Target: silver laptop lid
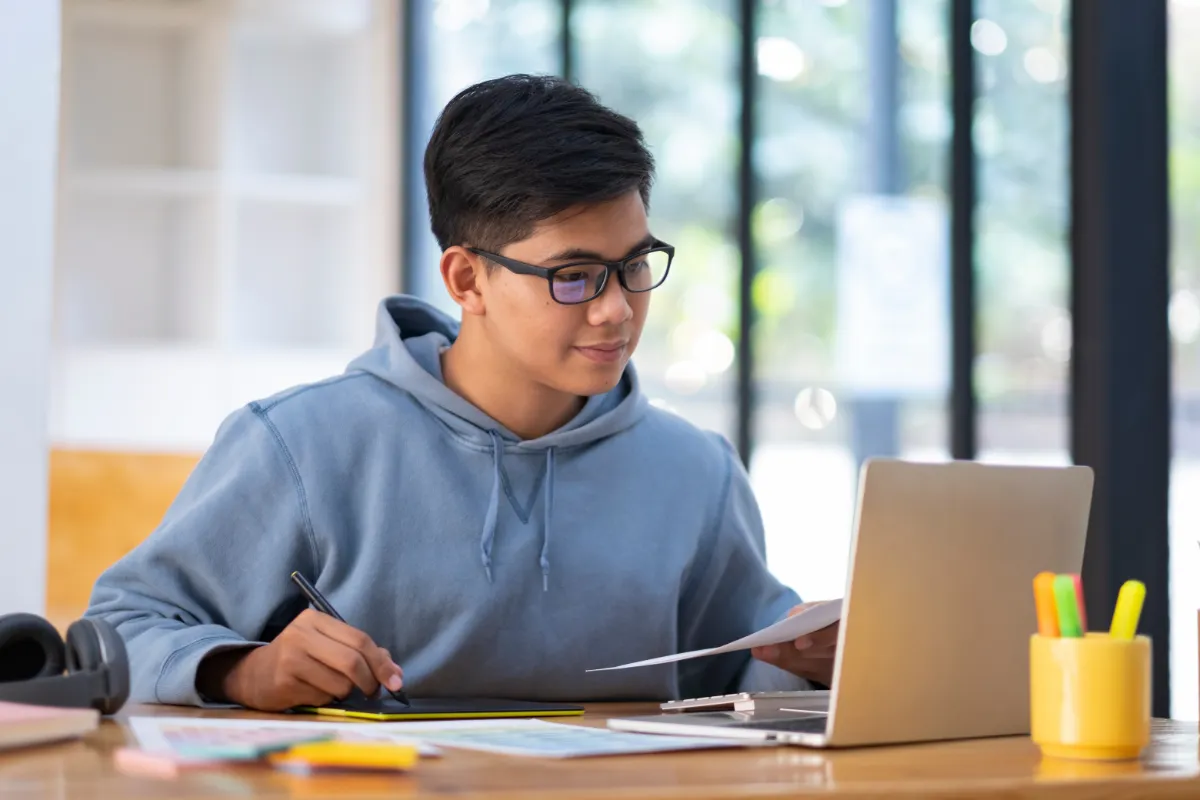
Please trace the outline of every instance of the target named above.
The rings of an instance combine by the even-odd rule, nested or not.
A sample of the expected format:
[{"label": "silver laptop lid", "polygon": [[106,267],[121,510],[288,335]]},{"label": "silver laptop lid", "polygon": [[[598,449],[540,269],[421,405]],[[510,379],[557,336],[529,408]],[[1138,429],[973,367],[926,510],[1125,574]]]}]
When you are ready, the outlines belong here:
[{"label": "silver laptop lid", "polygon": [[1028,640],[1036,625],[1031,581],[1038,571],[1080,572],[1093,485],[1092,471],[1085,467],[1015,467],[972,463],[920,464],[874,459],[863,466],[831,704],[829,744],[835,746],[1029,733]]}]

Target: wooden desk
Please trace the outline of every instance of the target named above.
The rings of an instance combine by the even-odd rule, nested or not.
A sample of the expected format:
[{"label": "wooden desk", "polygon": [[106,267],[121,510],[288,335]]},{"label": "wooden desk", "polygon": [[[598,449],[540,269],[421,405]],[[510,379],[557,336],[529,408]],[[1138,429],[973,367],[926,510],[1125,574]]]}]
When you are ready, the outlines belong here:
[{"label": "wooden desk", "polygon": [[[0,796],[6,800],[90,798],[208,798],[243,796],[315,798],[384,797],[526,798],[531,797],[602,798],[709,798],[827,796],[859,798],[884,796],[978,798],[1200,798],[1197,727],[1194,723],[1162,722],[1156,725],[1153,744],[1142,761],[1123,764],[1045,763],[1026,737],[825,752],[790,747],[555,761],[446,750],[443,758],[426,760],[408,776],[292,776],[257,765],[185,774],[174,781],[126,776],[115,770],[110,753],[132,738],[119,719],[130,715],[221,716],[227,713],[145,705],[129,708],[83,740],[0,754]],[[653,712],[653,705],[595,705],[576,723],[602,726],[606,717]]]}]

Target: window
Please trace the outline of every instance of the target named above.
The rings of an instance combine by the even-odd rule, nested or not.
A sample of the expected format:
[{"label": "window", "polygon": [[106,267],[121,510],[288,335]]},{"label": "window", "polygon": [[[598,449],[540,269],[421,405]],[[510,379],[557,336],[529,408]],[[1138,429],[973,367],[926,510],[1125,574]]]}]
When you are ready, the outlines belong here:
[{"label": "window", "polygon": [[768,556],[777,575],[809,599],[841,596],[844,588],[859,465],[870,454],[939,460],[947,457],[946,401],[949,382],[949,324],[946,171],[950,130],[947,43],[948,6],[944,0],[907,0],[901,3],[808,1],[764,3],[756,52],[760,92],[760,137],[754,155],[761,188],[753,224],[760,265],[753,287],[758,406],[752,475],[768,535]]},{"label": "window", "polygon": [[578,67],[576,79],[612,108],[637,120],[655,157],[658,172],[649,216],[654,234],[678,249],[668,282],[653,292],[650,315],[635,360],[644,388],[653,402],[677,412],[699,425],[731,436],[734,421],[733,392],[739,256],[734,238],[737,201],[736,157],[738,142],[737,29],[732,0],[582,0],[575,5],[571,23]]},{"label": "window", "polygon": [[1172,226],[1172,293],[1168,309],[1168,321],[1173,344],[1173,461],[1171,473],[1170,550],[1172,717],[1182,719],[1197,720],[1200,702],[1197,692],[1197,611],[1200,607],[1200,454],[1200,58],[1193,43],[1200,34],[1200,4],[1176,1],[1169,4],[1169,119]]},{"label": "window", "polygon": [[978,166],[976,228],[977,353],[974,379],[979,411],[979,459],[1010,463],[1069,463],[1067,410],[1071,345],[1071,319],[1069,309],[1069,121],[1065,8],[1062,0],[978,0],[970,40],[976,52],[977,101],[973,134]]}]

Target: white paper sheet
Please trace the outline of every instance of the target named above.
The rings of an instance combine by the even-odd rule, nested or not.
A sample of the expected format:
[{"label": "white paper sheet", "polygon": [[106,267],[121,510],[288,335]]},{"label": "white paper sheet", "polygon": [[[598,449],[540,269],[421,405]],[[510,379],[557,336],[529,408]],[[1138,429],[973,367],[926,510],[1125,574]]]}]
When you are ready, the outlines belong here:
[{"label": "white paper sheet", "polygon": [[551,722],[533,719],[513,719],[509,720],[481,720],[403,723],[411,737],[423,743],[506,755],[551,758],[567,758],[754,746],[762,746],[759,742],[705,737],[669,736],[618,731],[610,729]]},{"label": "white paper sheet", "polygon": [[740,639],[718,647],[697,650],[609,667],[586,670],[592,672],[616,670],[670,663],[704,656],[720,654],[791,641],[802,636],[824,628],[840,619],[842,600],[838,599],[816,603],[803,611]]},{"label": "white paper sheet", "polygon": [[[434,757],[441,754],[437,747],[406,735],[408,723],[336,722],[245,719],[219,719],[188,717],[132,717],[127,721],[141,749],[157,754],[179,756],[179,751],[175,744],[193,738],[197,730],[230,732],[234,740],[238,731],[270,729],[310,733],[315,730],[333,733],[338,740],[382,742],[401,744],[418,744],[420,754],[425,757]],[[406,728],[396,728],[397,724]]]}]

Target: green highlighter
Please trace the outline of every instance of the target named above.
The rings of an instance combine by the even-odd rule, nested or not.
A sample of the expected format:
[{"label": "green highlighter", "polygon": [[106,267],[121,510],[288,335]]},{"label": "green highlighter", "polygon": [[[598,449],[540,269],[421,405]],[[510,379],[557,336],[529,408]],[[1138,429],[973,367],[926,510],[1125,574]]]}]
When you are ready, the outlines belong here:
[{"label": "green highlighter", "polygon": [[1053,584],[1053,589],[1059,625],[1060,636],[1067,638],[1079,638],[1083,636],[1081,620],[1077,603],[1077,595],[1074,580],[1070,575],[1056,575]]}]

